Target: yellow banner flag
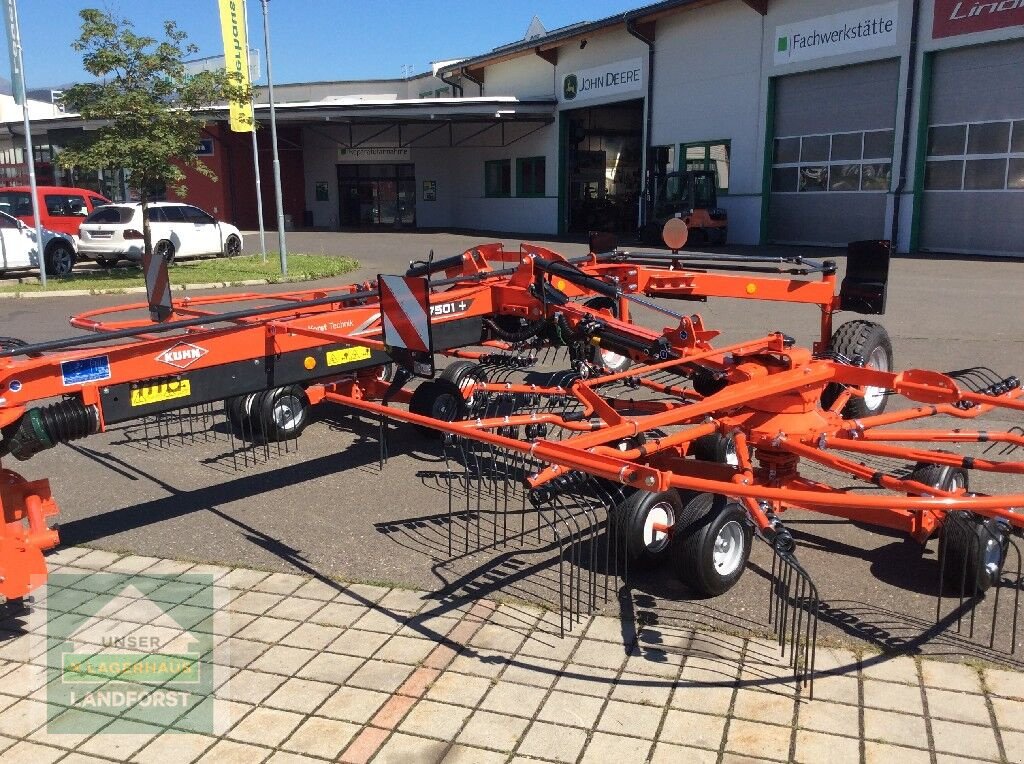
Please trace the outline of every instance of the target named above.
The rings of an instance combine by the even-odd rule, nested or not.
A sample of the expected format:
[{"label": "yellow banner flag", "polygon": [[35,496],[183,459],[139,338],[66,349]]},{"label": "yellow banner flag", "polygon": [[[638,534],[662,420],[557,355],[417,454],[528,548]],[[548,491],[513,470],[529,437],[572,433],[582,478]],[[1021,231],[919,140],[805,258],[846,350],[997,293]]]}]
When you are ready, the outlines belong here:
[{"label": "yellow banner flag", "polygon": [[[250,86],[250,75],[248,57],[248,47],[243,0],[218,0],[225,56],[225,66],[231,83],[247,90]],[[250,132],[253,128],[253,112],[251,99],[229,99],[229,116],[230,130],[238,132]]]}]

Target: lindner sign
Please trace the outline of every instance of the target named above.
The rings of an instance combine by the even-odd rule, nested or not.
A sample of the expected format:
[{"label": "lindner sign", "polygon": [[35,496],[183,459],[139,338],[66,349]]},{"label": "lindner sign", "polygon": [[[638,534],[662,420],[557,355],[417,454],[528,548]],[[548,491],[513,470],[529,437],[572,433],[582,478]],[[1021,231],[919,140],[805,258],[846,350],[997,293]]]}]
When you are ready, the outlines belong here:
[{"label": "lindner sign", "polygon": [[893,46],[897,43],[898,13],[898,2],[882,4],[779,26],[776,30],[775,39],[774,64],[780,65]]},{"label": "lindner sign", "polygon": [[970,33],[1024,25],[1024,0],[1002,0],[1002,2],[979,2],[971,0],[935,0],[932,37],[936,39]]},{"label": "lindner sign", "polygon": [[581,101],[637,91],[643,89],[643,80],[642,59],[636,58],[611,63],[603,66],[570,73],[564,75],[560,97],[563,102]]}]

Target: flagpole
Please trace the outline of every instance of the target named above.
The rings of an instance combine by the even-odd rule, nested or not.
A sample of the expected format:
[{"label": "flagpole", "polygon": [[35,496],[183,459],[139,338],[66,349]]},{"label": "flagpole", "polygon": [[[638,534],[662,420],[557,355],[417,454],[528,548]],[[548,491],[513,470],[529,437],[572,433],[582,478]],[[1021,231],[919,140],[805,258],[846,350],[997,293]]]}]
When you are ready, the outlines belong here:
[{"label": "flagpole", "polygon": [[[252,119],[252,145],[258,220],[260,243],[263,263],[267,263],[267,255],[261,182],[255,115],[255,105],[251,97]],[[247,3],[243,1],[242,7],[244,24],[246,29],[246,39],[248,42]]]},{"label": "flagpole", "polygon": [[11,54],[12,76],[15,93],[15,101],[22,106],[25,137],[25,148],[36,236],[40,282],[43,289],[47,289],[47,276],[37,189],[34,156],[25,81],[23,60],[16,0],[3,0]]},{"label": "flagpole", "polygon": [[268,11],[268,0],[261,0],[264,28],[265,48],[270,116],[273,164],[280,262],[283,275],[287,275],[287,254],[280,170],[272,76],[269,26]]}]

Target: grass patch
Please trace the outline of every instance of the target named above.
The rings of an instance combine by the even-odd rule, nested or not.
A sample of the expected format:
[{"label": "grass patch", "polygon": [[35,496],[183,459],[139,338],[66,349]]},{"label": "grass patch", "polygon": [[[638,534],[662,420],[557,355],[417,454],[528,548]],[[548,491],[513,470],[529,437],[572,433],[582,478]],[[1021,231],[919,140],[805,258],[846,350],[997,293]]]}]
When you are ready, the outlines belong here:
[{"label": "grass patch", "polygon": [[[360,263],[352,258],[321,255],[293,254],[288,255],[289,273],[287,277],[281,275],[279,259],[276,254],[268,253],[267,262],[263,262],[262,255],[246,255],[233,258],[222,258],[183,262],[169,267],[170,283],[177,286],[195,284],[222,283],[231,284],[250,280],[263,279],[276,283],[303,281],[339,276],[356,269]],[[145,286],[142,271],[136,264],[107,270],[96,269],[74,273],[65,278],[49,277],[47,292],[58,292],[71,290],[114,291]],[[0,292],[12,293],[43,292],[41,284],[0,283]]]}]

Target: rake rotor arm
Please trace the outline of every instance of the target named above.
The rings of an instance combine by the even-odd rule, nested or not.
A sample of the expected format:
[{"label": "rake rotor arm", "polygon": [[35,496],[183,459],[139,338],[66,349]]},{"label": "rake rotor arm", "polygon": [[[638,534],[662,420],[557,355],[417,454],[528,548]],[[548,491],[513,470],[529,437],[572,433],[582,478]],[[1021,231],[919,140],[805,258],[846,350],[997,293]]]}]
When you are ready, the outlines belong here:
[{"label": "rake rotor arm", "polygon": [[822,449],[831,448],[844,451],[903,459],[911,462],[932,463],[947,466],[991,472],[1015,474],[1024,474],[1024,462],[1005,462],[952,454],[947,452],[897,447],[878,443],[869,443],[847,437],[822,437],[818,442],[818,447]]}]

